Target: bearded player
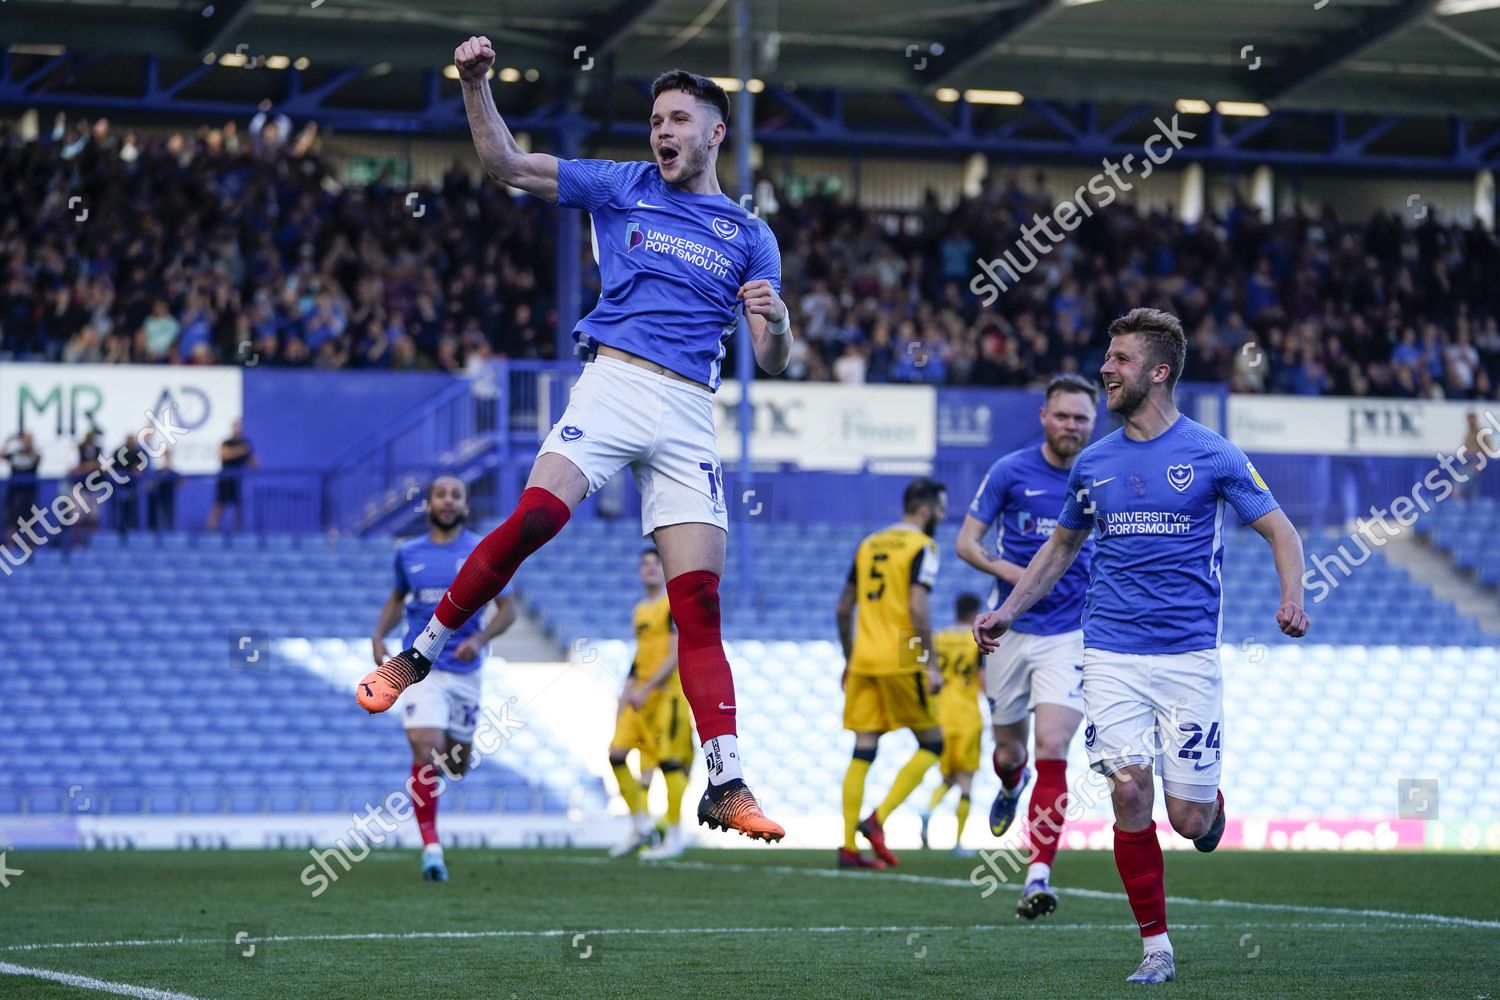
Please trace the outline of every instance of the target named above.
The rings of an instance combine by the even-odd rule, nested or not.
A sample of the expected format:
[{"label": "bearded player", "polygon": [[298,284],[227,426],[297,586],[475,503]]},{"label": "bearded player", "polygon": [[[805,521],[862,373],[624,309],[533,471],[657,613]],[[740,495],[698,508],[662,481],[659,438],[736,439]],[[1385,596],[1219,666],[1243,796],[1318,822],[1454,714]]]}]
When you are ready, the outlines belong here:
[{"label": "bearded player", "polygon": [[[458,644],[440,654],[428,683],[407,691],[398,703],[413,759],[408,789],[423,846],[421,875],[430,881],[449,880],[437,827],[437,810],[444,779],[461,777],[470,765],[469,753],[481,705],[481,668],[487,643],[504,632],[517,617],[512,598],[503,593],[494,600],[495,612],[482,628],[479,615],[471,618],[455,634]],[[401,543],[395,555],[395,585],[379,615],[372,637],[372,654],[377,665],[386,659],[385,638],[405,614],[408,643],[422,629],[456,573],[481,537],[463,527],[468,514],[466,484],[454,477],[439,477],[428,488],[426,499],[429,534]]]},{"label": "bearded player", "polygon": [[[1093,543],[1085,542],[1079,555],[1048,594],[1010,626],[986,664],[987,690],[995,749],[991,760],[1002,785],[990,810],[991,832],[1002,837],[1014,821],[1023,789],[1032,774],[1027,748],[1029,721],[1035,719],[1035,785],[1028,808],[1029,863],[1017,914],[1029,920],[1054,911],[1058,900],[1049,882],[1068,803],[1066,764],[1068,748],[1082,718],[1083,607]],[[1094,385],[1077,375],[1064,374],[1050,381],[1039,416],[1043,443],[1019,449],[996,460],[980,484],[957,538],[958,557],[996,578],[987,609],[998,608],[1056,525],[1073,463],[1093,433],[1099,396]],[[999,522],[998,555],[984,545],[984,535]]]},{"label": "bearded player", "polygon": [[519,503],[507,520],[480,542],[415,643],[359,682],[356,700],[370,712],[385,711],[405,688],[423,679],[455,630],[504,588],[523,561],[562,530],[576,505],[629,465],[642,495],[642,529],[662,555],[672,618],[678,629],[680,674],[701,741],[710,782],[698,807],[699,823],[771,842],[783,838],[784,830],[765,816],[743,778],[736,738],[736,704],[731,670],[722,645],[719,584],[724,565],[728,522],[716,445],[713,404],[727,339],[744,309],[758,366],[775,375],[787,366],[791,341],[787,308],[779,296],[780,254],[770,229],[720,192],[715,163],[727,133],[728,97],[712,80],[682,71],[666,72],[654,81],[650,139],[653,161],[566,160],[521,150],[501,118],[485,77],[496,57],[488,38],[470,37],[454,54],[474,143],[490,177],[552,203],[589,210],[602,285],[598,303],[573,331],[585,364],[565,412],[542,445]]},{"label": "bearded player", "polygon": [[[913,792],[944,752],[943,732],[932,699],[942,689],[942,677],[933,647],[929,598],[938,571],[938,551],[932,537],[946,515],[947,495],[943,485],[927,477],[910,481],[903,493],[903,519],[862,539],[838,603],[836,617],[846,662],[841,683],[845,694],[844,727],[855,733],[855,745],[843,787],[844,844],[837,851],[838,867],[879,868],[898,865],[899,859],[887,846],[882,823]],[[859,817],[866,778],[882,735],[900,728],[909,728],[919,743],[916,751],[899,772],[885,799],[862,822]],[[862,855],[855,840],[856,831],[867,838],[876,854],[873,860]]]},{"label": "bearded player", "polygon": [[1298,534],[1240,448],[1177,411],[1172,392],[1185,363],[1186,343],[1179,320],[1166,312],[1141,307],[1113,321],[1102,374],[1109,409],[1124,419],[1123,427],[1083,450],[1074,463],[1059,521],[1000,608],[976,617],[974,635],[982,651],[994,652],[1011,626],[1057,584],[1093,531],[1098,533],[1084,610],[1083,699],[1090,723],[1084,737],[1092,767],[1109,779],[1115,817],[1113,854],[1144,943],[1144,958],[1127,983],[1159,983],[1176,979],[1175,957],[1167,929],[1163,856],[1153,820],[1153,763],[1159,769],[1167,814],[1173,829],[1204,853],[1216,849],[1226,829],[1224,798],[1219,787],[1224,719],[1219,650],[1222,615],[1221,573],[1225,503],[1270,543],[1281,591],[1276,623],[1287,636],[1302,637],[1310,626],[1302,604],[1303,549]]}]

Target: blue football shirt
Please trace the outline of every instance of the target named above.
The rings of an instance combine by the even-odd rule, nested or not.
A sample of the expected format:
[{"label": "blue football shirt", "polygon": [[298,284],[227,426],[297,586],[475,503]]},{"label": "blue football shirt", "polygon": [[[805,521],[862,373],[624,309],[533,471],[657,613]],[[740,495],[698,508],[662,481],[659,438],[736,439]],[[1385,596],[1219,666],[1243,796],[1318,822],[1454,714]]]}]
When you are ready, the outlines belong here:
[{"label": "blue football shirt", "polygon": [[[395,557],[395,590],[407,595],[405,647],[409,649],[430,620],[438,605],[470,553],[482,539],[481,535],[464,529],[454,541],[444,545],[436,544],[427,534],[399,543]],[[463,673],[475,672],[482,664],[482,656],[463,664],[454,658],[458,645],[480,631],[485,613],[481,608],[454,634],[433,665],[434,669]]]},{"label": "blue football shirt", "polygon": [[[1000,521],[999,552],[1006,561],[1025,567],[1052,534],[1067,491],[1068,471],[1049,464],[1043,455],[1041,444],[1012,452],[996,460],[981,483],[968,512],[988,527]],[[1015,631],[1038,635],[1054,635],[1079,629],[1094,546],[1089,540],[1055,587],[1012,625]],[[1012,593],[1013,585],[996,578],[989,605],[994,610]]]},{"label": "blue football shirt", "polygon": [[1226,501],[1246,524],[1279,507],[1247,456],[1236,445],[1184,415],[1166,431],[1150,441],[1131,440],[1119,429],[1083,450],[1074,465],[1059,523],[1072,530],[1094,529],[1096,543],[1083,619],[1086,647],[1126,653],[1174,653],[1217,648],[1221,641],[1223,522]]},{"label": "blue football shirt", "polygon": [[575,326],[574,339],[586,351],[603,344],[638,355],[716,390],[719,386],[726,339],[737,327],[738,289],[749,280],[766,279],[780,294],[781,266],[778,245],[769,227],[724,195],[684,193],[663,181],[655,163],[645,161],[559,160],[559,205],[590,211],[593,246],[601,277],[601,293],[596,307]]}]

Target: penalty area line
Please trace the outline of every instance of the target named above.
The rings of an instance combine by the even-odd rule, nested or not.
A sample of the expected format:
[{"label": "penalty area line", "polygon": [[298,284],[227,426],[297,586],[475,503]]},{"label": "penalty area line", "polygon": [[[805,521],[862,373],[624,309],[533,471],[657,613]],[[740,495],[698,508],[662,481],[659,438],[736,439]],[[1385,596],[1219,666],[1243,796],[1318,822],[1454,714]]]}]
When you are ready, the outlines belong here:
[{"label": "penalty area line", "polygon": [[76,988],[119,995],[146,1000],[200,1000],[192,995],[101,980],[54,970],[28,967],[0,961],[0,975],[22,976],[41,979]]}]

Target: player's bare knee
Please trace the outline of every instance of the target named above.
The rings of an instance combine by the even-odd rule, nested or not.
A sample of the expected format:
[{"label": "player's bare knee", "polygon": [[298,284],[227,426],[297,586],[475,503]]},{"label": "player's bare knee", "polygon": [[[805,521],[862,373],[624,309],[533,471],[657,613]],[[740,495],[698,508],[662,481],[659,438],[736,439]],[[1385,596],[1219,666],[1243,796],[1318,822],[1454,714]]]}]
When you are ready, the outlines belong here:
[{"label": "player's bare knee", "polygon": [[1069,740],[1065,739],[1060,740],[1054,737],[1044,737],[1039,733],[1036,740],[1036,751],[1035,755],[1037,760],[1066,760]]},{"label": "player's bare knee", "polygon": [[995,747],[995,758],[1002,770],[1012,770],[1020,767],[1027,762],[1027,754],[1025,744],[1021,742],[1009,741],[997,741]]}]

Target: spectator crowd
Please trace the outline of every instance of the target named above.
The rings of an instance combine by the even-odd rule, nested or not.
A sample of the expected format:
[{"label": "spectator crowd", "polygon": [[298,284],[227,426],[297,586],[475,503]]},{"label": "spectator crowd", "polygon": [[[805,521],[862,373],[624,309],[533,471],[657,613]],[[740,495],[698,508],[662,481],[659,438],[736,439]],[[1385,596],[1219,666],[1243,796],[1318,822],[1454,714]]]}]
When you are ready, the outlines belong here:
[{"label": "spectator crowd", "polygon": [[[547,358],[555,354],[554,252],[558,210],[475,179],[457,162],[419,206],[382,179],[361,188],[340,184],[312,125],[293,136],[291,122],[262,113],[243,133],[235,124],[146,138],[99,122],[55,123],[50,135],[0,125],[0,154],[9,183],[0,193],[0,356],[74,362],[222,363],[479,372],[497,358]],[[1238,392],[1494,399],[1500,380],[1500,246],[1491,232],[1428,218],[1413,229],[1393,213],[1347,222],[1327,211],[1267,221],[1245,204],[1186,226],[1169,212],[1137,210],[1120,203],[1093,214],[986,309],[970,287],[979,263],[1018,247],[1022,226],[1053,209],[1041,174],[1028,186],[1008,177],[945,210],[932,194],[916,212],[880,212],[818,194],[764,214],[783,251],[783,292],[799,337],[787,378],[1000,386],[1031,386],[1058,372],[1097,370],[1110,320],[1136,306],[1153,305],[1178,314],[1190,339],[1187,380],[1227,383]],[[591,262],[584,267],[584,309],[599,292]]]}]

